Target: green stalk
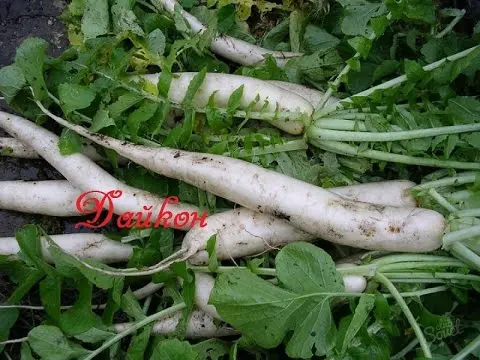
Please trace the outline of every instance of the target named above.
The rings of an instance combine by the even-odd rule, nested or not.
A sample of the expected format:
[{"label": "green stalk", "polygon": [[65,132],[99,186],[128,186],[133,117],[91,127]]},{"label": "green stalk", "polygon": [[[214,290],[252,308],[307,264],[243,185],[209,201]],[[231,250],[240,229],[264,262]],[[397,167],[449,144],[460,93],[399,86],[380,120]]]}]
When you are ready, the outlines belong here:
[{"label": "green stalk", "polygon": [[431,197],[440,205],[450,212],[456,212],[458,209],[454,206],[446,199],[441,195],[438,193],[436,189],[432,188],[428,192]]},{"label": "green stalk", "polygon": [[170,316],[178,311],[183,310],[187,305],[183,302],[182,302],[149,316],[142,320],[136,323],[122,332],[114,336],[108,340],[104,343],[99,348],[92,352],[86,357],[81,360],[91,360],[114,344],[126,337],[134,333],[138,330],[155,321],[161,318]]},{"label": "green stalk", "polygon": [[418,185],[411,188],[411,190],[424,190],[434,188],[452,186],[456,186],[476,182],[476,177],[480,174],[476,172],[465,172],[453,177],[443,178],[443,179],[426,182]]},{"label": "green stalk", "polygon": [[405,301],[401,295],[392,282],[389,281],[389,279],[379,272],[375,277],[375,278],[388,289],[399,305],[411,326],[417,337],[425,357],[428,358],[432,358],[432,355],[429,346],[425,337],[409,308]]},{"label": "green stalk", "polygon": [[[399,294],[403,297],[417,297],[431,294],[441,292],[447,291],[449,287],[445,286],[438,286],[436,287],[430,288],[416,291],[408,292],[404,292]],[[384,297],[389,297],[389,295],[385,293]]]},{"label": "green stalk", "polygon": [[458,258],[462,259],[466,262],[469,263],[475,268],[479,271],[480,271],[480,257],[466,246],[460,242],[456,242],[451,246],[450,251],[450,252]]},{"label": "green stalk", "polygon": [[435,128],[410,130],[406,131],[378,132],[343,131],[332,130],[319,127],[316,122],[314,126],[310,126],[307,132],[308,138],[314,138],[320,140],[342,141],[365,142],[385,142],[409,140],[451,134],[480,131],[480,123],[451,126],[446,126]]},{"label": "green stalk", "polygon": [[381,266],[378,269],[378,271],[384,273],[384,272],[395,271],[411,270],[416,269],[425,269],[444,267],[455,267],[464,268],[468,266],[466,264],[456,259],[453,259],[449,261],[427,262],[398,263]]},{"label": "green stalk", "polygon": [[434,262],[453,261],[457,260],[447,256],[428,255],[418,254],[401,254],[397,255],[391,255],[382,257],[371,261],[371,264],[374,264],[378,266],[387,265],[396,263],[411,262]]},{"label": "green stalk", "polygon": [[334,130],[355,131],[367,131],[365,124],[361,121],[343,119],[333,118],[322,118],[315,121],[315,123],[309,129],[315,128],[328,129]]},{"label": "green stalk", "polygon": [[473,341],[458,353],[449,360],[460,360],[464,359],[470,354],[477,349],[480,345],[480,335],[478,335]]},{"label": "green stalk", "polygon": [[[342,99],[342,103],[352,103],[354,97],[365,97],[369,96],[378,90],[385,90],[399,85],[407,81],[407,75],[402,75],[398,77],[390,80],[361,92],[351,96],[350,98]],[[428,72],[434,70],[438,68],[447,62],[452,62],[466,57],[472,53],[480,47],[480,45],[475,46],[455,54],[441,59],[433,63],[427,65],[423,67],[423,70]],[[321,117],[329,114],[340,109],[344,108],[344,105],[338,104],[334,104],[324,108],[318,112],[317,111],[316,117]]]},{"label": "green stalk", "polygon": [[480,281],[480,275],[464,274],[459,273],[439,272],[433,272],[435,273],[427,272],[423,273],[419,272],[402,272],[400,273],[384,273],[382,274],[390,279],[401,279],[405,278],[412,279],[434,279],[453,280],[476,281]]},{"label": "green stalk", "polygon": [[222,155],[227,156],[233,157],[242,158],[254,156],[258,156],[275,153],[302,150],[308,149],[308,146],[304,140],[294,140],[284,143],[285,144],[270,145],[263,147],[256,147],[251,150],[242,149],[238,151],[228,152]]},{"label": "green stalk", "polygon": [[[331,83],[329,87],[321,99],[317,108],[316,111],[320,111],[324,106],[332,95],[333,93],[333,89],[336,89],[340,84],[343,78],[350,72],[351,68],[349,64],[346,64],[345,66],[337,76],[335,80]],[[368,40],[372,41],[376,39],[377,35],[374,31],[369,35]],[[356,52],[352,59],[356,60],[360,58],[361,56],[360,52]],[[386,17],[389,22],[392,17],[392,13],[388,13]]]},{"label": "green stalk", "polygon": [[404,359],[405,356],[412,350],[416,347],[419,342],[417,338],[415,338],[404,348],[399,352],[390,358],[390,360],[399,360]]},{"label": "green stalk", "polygon": [[457,217],[480,217],[480,208],[473,208],[475,209],[470,209],[462,210],[458,211],[453,214],[454,215]]},{"label": "green stalk", "polygon": [[476,225],[478,226],[474,226],[467,228],[455,231],[449,233],[444,235],[443,240],[443,244],[444,248],[449,249],[452,245],[453,243],[462,241],[474,238],[475,237],[480,236],[480,225]]},{"label": "green stalk", "polygon": [[323,150],[328,151],[342,155],[367,158],[382,161],[399,163],[411,165],[446,168],[453,168],[469,170],[480,170],[480,162],[464,162],[414,157],[406,155],[393,154],[381,151],[368,149],[363,151],[359,147],[340,142],[330,141],[322,141],[313,139],[309,139],[309,142],[313,145]]},{"label": "green stalk", "polygon": [[462,19],[466,12],[463,8],[458,15],[446,26],[444,30],[443,30],[435,36],[435,38],[440,39],[442,38],[450,32],[451,32],[457,23]]}]

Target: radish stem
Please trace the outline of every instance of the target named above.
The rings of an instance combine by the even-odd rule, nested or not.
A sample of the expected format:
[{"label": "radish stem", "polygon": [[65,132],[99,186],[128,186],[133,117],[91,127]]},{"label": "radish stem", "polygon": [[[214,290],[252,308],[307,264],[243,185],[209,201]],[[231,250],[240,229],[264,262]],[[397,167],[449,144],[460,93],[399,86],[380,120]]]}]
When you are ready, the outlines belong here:
[{"label": "radish stem", "polygon": [[374,277],[388,289],[399,305],[410,324],[418,339],[421,347],[426,358],[433,358],[427,341],[417,322],[414,317],[405,301],[394,285],[393,285],[385,275],[379,273]]}]

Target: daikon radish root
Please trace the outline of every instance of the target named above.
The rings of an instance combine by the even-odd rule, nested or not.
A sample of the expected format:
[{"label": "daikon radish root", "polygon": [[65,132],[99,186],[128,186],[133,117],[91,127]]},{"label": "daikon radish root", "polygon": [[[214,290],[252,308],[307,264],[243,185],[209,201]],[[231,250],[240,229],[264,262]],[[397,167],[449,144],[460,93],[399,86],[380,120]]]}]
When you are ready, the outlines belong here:
[{"label": "daikon radish root", "polygon": [[[203,108],[207,106],[211,95],[215,93],[215,104],[219,107],[226,108],[229,99],[233,92],[244,85],[243,94],[239,109],[247,109],[250,104],[256,101],[257,95],[259,99],[251,110],[252,111],[276,112],[275,111],[301,113],[305,114],[305,118],[309,120],[315,108],[303,97],[268,82],[261,80],[245,76],[226,74],[208,73],[205,78],[201,86],[195,95],[193,105],[199,107]],[[189,84],[197,73],[189,72],[175,73],[169,89],[168,96],[169,100],[175,103],[179,104],[183,103]],[[271,124],[291,134],[302,134],[305,129],[305,122],[298,120],[279,120],[267,121]],[[141,77],[157,85],[160,74],[152,74],[144,75]]]},{"label": "daikon radish root", "polygon": [[[8,138],[4,137],[0,139],[0,152],[5,151],[5,155],[16,158],[29,159],[41,159],[41,156],[33,149],[14,138]],[[87,143],[83,145],[82,153],[89,158],[94,161],[99,161],[103,160],[103,159],[92,145]]]},{"label": "daikon radish root", "polygon": [[[288,52],[281,52],[268,50],[242,40],[237,39],[227,35],[222,35],[214,38],[211,47],[213,52],[225,58],[242,65],[257,65],[263,62],[266,55],[271,55],[277,62],[278,66],[283,66],[289,59],[301,56],[303,54]],[[190,26],[193,33],[199,33],[205,31],[206,27],[195,17],[181,8],[176,0],[152,0],[152,3],[158,7],[162,8],[173,15],[176,7],[180,8],[180,13]]]},{"label": "daikon radish root", "polygon": [[[324,189],[241,160],[217,155],[190,152],[166,148],[150,147],[133,144],[90,132],[81,126],[75,125],[49,112],[41,103],[37,102],[41,110],[60,124],[97,143],[108,148],[156,173],[183,181],[255,211],[272,215],[287,221],[295,227],[320,238],[340,244],[366,249],[405,252],[427,252],[440,248],[446,221],[441,214],[433,210],[414,208],[400,208],[376,205],[348,200]],[[195,254],[204,245],[193,241],[188,248],[183,248],[177,255],[179,259],[185,260]]]},{"label": "daikon radish root", "polygon": [[52,180],[50,181],[4,181],[0,182],[0,209],[36,214],[66,217],[83,215],[76,209],[76,201],[82,192],[73,187],[68,181],[58,180]]},{"label": "daikon radish root", "polygon": [[[26,119],[8,113],[0,112],[0,126],[10,134],[32,148],[58,171],[76,188],[85,193],[90,192],[81,201],[86,214],[90,214],[92,205],[99,213],[102,207],[109,210],[109,216],[113,213],[121,216],[120,220],[123,226],[131,224],[146,225],[159,222],[157,226],[168,226],[183,229],[189,229],[194,221],[198,220],[197,215],[201,212],[196,206],[178,203],[178,199],[171,198],[167,199],[161,198],[151,193],[134,188],[123,183],[104,170],[83,154],[78,153],[66,156],[61,155],[57,146],[59,137],[43,128]],[[183,215],[185,219],[187,213],[193,218],[192,222],[185,223],[176,222],[175,218]],[[104,219],[98,214],[102,220],[97,226],[104,225],[108,218]]]},{"label": "daikon radish root", "polygon": [[[193,311],[187,324],[186,335],[187,339],[208,338],[215,338],[231,336],[240,334],[239,332],[225,324],[217,325],[212,317],[201,311]],[[178,312],[171,316],[157,321],[152,329],[152,333],[156,335],[168,335],[173,333],[178,325],[182,316],[181,312]],[[114,325],[115,331],[119,333],[124,331],[135,324],[133,323],[119,323]]]},{"label": "daikon radish root", "polygon": [[[82,259],[88,259],[107,264],[124,262],[128,260],[133,253],[133,248],[129,245],[109,239],[104,234],[86,233],[74,233],[72,234],[52,235],[48,236],[63,250],[70,255],[74,255]],[[0,255],[6,255],[15,258],[20,250],[18,243],[15,237],[8,237],[4,238],[0,238]],[[47,240],[41,236],[42,254],[46,262],[52,262],[52,258],[48,249],[49,247]]]}]

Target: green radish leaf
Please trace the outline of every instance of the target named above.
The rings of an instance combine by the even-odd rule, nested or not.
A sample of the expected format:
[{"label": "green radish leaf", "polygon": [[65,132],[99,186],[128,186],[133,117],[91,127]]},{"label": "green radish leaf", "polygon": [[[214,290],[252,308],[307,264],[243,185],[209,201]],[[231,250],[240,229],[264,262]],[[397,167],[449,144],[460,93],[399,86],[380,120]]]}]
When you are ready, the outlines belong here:
[{"label": "green radish leaf", "polygon": [[305,19],[301,11],[293,11],[290,15],[289,29],[290,41],[291,51],[296,52],[300,52],[301,46],[301,40],[304,27]]},{"label": "green radish leaf", "polygon": [[122,113],[138,103],[144,99],[141,95],[134,93],[127,93],[127,94],[120,96],[117,101],[108,106],[108,111],[110,112],[110,116],[115,119],[119,117]]},{"label": "green radish leaf", "polygon": [[233,116],[236,110],[240,107],[243,96],[244,89],[244,85],[241,85],[240,87],[233,91],[229,98],[227,105],[227,111],[230,116]]},{"label": "green radish leaf", "polygon": [[209,258],[209,261],[208,268],[212,273],[216,271],[218,267],[218,260],[216,254],[216,234],[211,236],[207,242],[206,250],[207,250]]},{"label": "green radish leaf", "polygon": [[31,330],[28,335],[28,342],[33,351],[41,357],[46,359],[46,358],[54,360],[66,360],[80,357],[88,355],[91,352],[68,340],[59,328],[47,325],[40,325]]},{"label": "green radish leaf", "polygon": [[[4,308],[0,310],[0,342],[8,340],[11,328],[13,328],[19,316],[19,310],[16,308]],[[2,352],[5,345],[0,345],[0,353]]]},{"label": "green radish leaf", "polygon": [[116,124],[114,120],[109,116],[109,111],[104,109],[99,109],[96,113],[92,120],[92,123],[89,130],[93,132],[98,132],[103,129],[112,126],[116,126]]},{"label": "green radish leaf", "polygon": [[89,87],[76,84],[63,83],[59,85],[58,90],[59,94],[59,98],[61,103],[62,108],[66,114],[70,114],[71,112],[89,107],[96,97],[96,93],[91,89]]},{"label": "green radish leaf", "polygon": [[294,332],[286,345],[287,355],[291,357],[309,358],[315,355],[322,356],[329,352],[334,346],[336,329],[330,309],[330,297],[322,294],[344,291],[342,277],[336,270],[334,263],[327,253],[311,244],[305,243],[296,243],[288,245],[279,252],[275,261],[278,280],[285,289],[277,287],[246,270],[234,270],[218,275],[210,300],[224,320],[240,330],[244,336],[259,346],[268,349],[278,346],[290,330]]},{"label": "green radish leaf", "polygon": [[100,36],[108,33],[110,29],[110,25],[109,8],[108,0],[85,0],[85,10],[83,14],[81,28],[83,33],[86,40]]},{"label": "green radish leaf", "polygon": [[387,0],[386,4],[391,12],[395,18],[400,19],[411,19],[423,22],[423,23],[434,24],[436,20],[436,6],[434,1],[430,0],[407,0],[400,2],[393,0]]},{"label": "green radish leaf", "polygon": [[23,256],[32,264],[39,270],[53,277],[56,277],[55,271],[52,266],[48,264],[43,260],[42,249],[42,242],[40,238],[39,233],[37,226],[33,225],[26,225],[21,228],[17,230],[15,235],[21,251]]},{"label": "green radish leaf", "polygon": [[466,124],[478,122],[480,118],[480,102],[472,97],[457,97],[448,100],[447,111],[455,117],[455,122],[458,124]]},{"label": "green radish leaf", "polygon": [[75,132],[69,129],[63,129],[58,143],[58,147],[60,151],[61,155],[65,156],[70,155],[81,152],[83,148],[82,140],[80,136]]},{"label": "green radish leaf", "polygon": [[197,360],[221,360],[225,358],[225,356],[229,354],[230,350],[230,346],[227,342],[217,339],[207,339],[209,340],[202,341],[192,346],[193,350],[198,353]]},{"label": "green radish leaf", "polygon": [[61,307],[61,282],[59,278],[54,278],[49,276],[40,282],[39,286],[40,292],[40,296],[41,300],[46,312],[52,320],[56,323],[58,323],[60,317]]},{"label": "green radish leaf", "polygon": [[344,292],[343,277],[337,271],[334,263],[328,253],[314,245],[307,243],[299,242],[290,244],[280,251],[275,260],[277,276],[278,278],[286,288],[300,294],[319,292]]},{"label": "green radish leaf", "polygon": [[158,104],[145,100],[135,111],[130,114],[127,121],[127,125],[130,133],[134,141],[137,137],[140,126],[154,116],[158,108]]},{"label": "green radish leaf", "polygon": [[15,64],[11,64],[13,65],[6,66],[0,69],[0,91],[5,98],[5,100],[9,105],[11,102],[18,93],[26,84],[26,80],[20,68]]},{"label": "green radish leaf", "polygon": [[165,35],[163,33],[160,29],[156,29],[150,33],[147,37],[146,42],[147,40],[147,47],[150,52],[157,56],[161,56],[163,55],[165,51],[166,41]]},{"label": "green radish leaf", "polygon": [[370,50],[372,46],[372,41],[362,36],[358,36],[348,40],[349,45],[358,53],[365,59],[368,57]]},{"label": "green radish leaf", "polygon": [[183,100],[183,105],[188,108],[192,106],[194,102],[194,98],[196,94],[202,85],[205,79],[207,72],[207,68],[204,68],[194,76],[189,84]]},{"label": "green radish leaf", "polygon": [[407,59],[405,59],[405,72],[407,77],[410,81],[417,82],[422,80],[426,77],[426,73],[423,69],[422,66],[415,61]]},{"label": "green radish leaf", "polygon": [[139,321],[145,319],[146,317],[141,306],[131,290],[130,289],[121,297],[121,307],[124,312],[128,315],[134,318],[135,321]]},{"label": "green radish leaf", "polygon": [[72,0],[70,4],[68,6],[68,10],[72,16],[82,16],[85,10],[86,0]]},{"label": "green radish leaf", "polygon": [[370,312],[374,308],[375,302],[375,296],[365,294],[360,297],[360,300],[355,310],[355,312],[344,337],[341,352],[344,353],[351,344],[354,338],[360,329],[362,327],[363,327],[367,320]]},{"label": "green radish leaf", "polygon": [[73,335],[74,338],[79,340],[82,342],[92,344],[97,344],[101,342],[103,342],[111,338],[117,334],[112,332],[110,332],[93,327],[88,330],[87,331],[80,334]]},{"label": "green radish leaf", "polygon": [[149,324],[138,331],[135,335],[130,342],[127,352],[126,358],[129,360],[144,360],[145,353],[151,338],[151,333],[155,324]]},{"label": "green radish leaf", "polygon": [[177,339],[170,339],[168,340],[163,340],[154,348],[152,356],[151,355],[150,360],[197,360],[197,353],[193,349],[191,345],[187,342],[183,342]]},{"label": "green radish leaf", "polygon": [[341,23],[341,30],[346,35],[351,35],[355,36],[359,35],[366,36],[371,31],[368,25],[373,18],[381,16],[386,13],[387,9],[384,3],[380,2],[373,3],[365,0],[336,0],[343,6],[345,15]]},{"label": "green radish leaf", "polygon": [[92,296],[93,286],[86,278],[82,278],[76,281],[76,286],[79,292],[78,300],[74,303],[73,307],[62,313],[59,319],[59,326],[62,331],[69,336],[81,334],[94,327],[102,327],[101,320],[98,315],[94,314],[91,308],[92,306]]},{"label": "green radish leaf", "polygon": [[[30,84],[33,89],[35,96],[39,101],[45,98],[47,94],[47,87],[44,78],[43,71],[43,67],[45,59],[45,52],[49,44],[45,40],[37,38],[31,38],[23,41],[21,45],[17,49],[15,59],[15,64],[22,72],[24,77],[28,84]],[[20,81],[17,78],[17,83]]]},{"label": "green radish leaf", "polygon": [[332,35],[320,27],[312,24],[308,24],[305,29],[303,40],[303,46],[308,52],[313,53],[317,51],[325,51],[336,47],[340,43],[340,39]]},{"label": "green radish leaf", "polygon": [[20,352],[21,358],[21,360],[35,360],[35,358],[33,357],[31,349],[27,342],[23,343],[22,343]]},{"label": "green radish leaf", "polygon": [[113,25],[116,32],[129,32],[136,35],[143,37],[145,36],[145,34],[139,23],[138,19],[133,11],[127,7],[122,4],[121,1],[117,1],[111,8],[112,18]]},{"label": "green radish leaf", "polygon": [[289,48],[285,50],[290,50],[290,46],[287,45],[289,33],[289,24],[290,22],[288,18],[279,23],[279,24],[265,34],[262,40],[262,46],[268,49],[275,50],[281,50],[278,48],[282,48],[286,45]]},{"label": "green radish leaf", "polygon": [[217,13],[217,28],[220,33],[227,33],[232,29],[235,24],[235,15],[236,17],[235,9],[235,5],[231,4],[230,5],[224,6],[219,9]]}]

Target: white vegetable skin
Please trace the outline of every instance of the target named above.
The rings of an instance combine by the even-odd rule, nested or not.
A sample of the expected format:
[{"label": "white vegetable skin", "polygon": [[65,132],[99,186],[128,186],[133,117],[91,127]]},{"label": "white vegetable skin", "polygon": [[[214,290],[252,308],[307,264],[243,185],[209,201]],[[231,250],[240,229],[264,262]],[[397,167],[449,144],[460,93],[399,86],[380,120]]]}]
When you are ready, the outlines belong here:
[{"label": "white vegetable skin", "polygon": [[[288,82],[273,80],[269,80],[268,82],[274,85],[296,94],[302,97],[308,101],[316,109],[320,103],[320,102],[324,95],[324,92],[314,89],[298,84]],[[327,101],[326,105],[332,105],[338,103],[340,100],[333,97],[330,97]]]},{"label": "white vegetable skin", "polygon": [[[251,111],[256,111],[275,112],[277,109],[282,112],[300,112],[306,114],[307,119],[310,117],[314,110],[313,106],[303,97],[265,81],[245,76],[227,74],[207,73],[205,79],[194,98],[194,105],[198,107],[206,107],[210,97],[215,91],[215,104],[219,107],[227,108],[228,100],[233,92],[243,85],[244,89],[240,109],[247,109],[248,105],[259,95],[259,100]],[[182,103],[189,85],[193,78],[198,73],[188,72],[175,74],[170,86],[168,96],[172,102],[180,104]],[[274,120],[267,122],[293,135],[303,134],[306,125],[301,121],[295,120]],[[154,84],[158,84],[159,74],[142,75],[143,77]]]},{"label": "white vegetable skin", "polygon": [[[136,213],[141,211],[144,221],[146,212],[143,206],[152,206],[152,222],[155,222],[155,217],[160,211],[162,205],[165,200],[148,192],[131,187],[121,182],[104,170],[83,154],[78,153],[66,156],[61,155],[57,146],[59,137],[45,129],[24,118],[11,114],[0,112],[0,126],[11,135],[32,148],[58,171],[76,188],[83,192],[98,191],[105,193],[115,190],[122,190],[122,196],[113,200],[113,213],[120,215],[126,212]],[[166,209],[172,212],[173,216],[185,212],[201,212],[197,207],[179,203],[180,204],[168,204]],[[103,195],[92,194],[96,199],[101,200]],[[188,224],[179,228],[184,229],[191,228]],[[108,208],[108,202],[105,202],[105,208]],[[175,228],[173,221],[170,224]]]},{"label": "white vegetable skin", "polygon": [[[348,200],[319,187],[310,184],[241,160],[217,155],[189,152],[166,148],[155,148],[137,145],[92,133],[80,126],[72,124],[52,114],[37,102],[43,111],[60,124],[101,145],[108,148],[156,173],[183,181],[204,190],[255,211],[287,220],[292,226],[323,239],[336,243],[364,249],[405,252],[428,252],[440,248],[442,241],[442,236],[447,222],[441,214],[432,210],[415,208],[398,208]],[[194,254],[202,246],[192,247],[191,253],[183,252],[183,260]]]},{"label": "white vegetable skin", "polygon": [[[281,52],[268,50],[241,40],[225,35],[215,37],[212,43],[211,48],[213,52],[225,58],[242,65],[256,65],[263,62],[267,54],[272,56],[276,59],[278,66],[283,66],[288,60],[303,55],[298,53],[286,52]],[[189,24],[193,32],[197,33],[205,31],[206,27],[195,17],[182,9],[180,13]],[[160,5],[167,11],[174,15],[176,6],[181,8],[179,4],[174,0],[155,0],[155,3]]]},{"label": "white vegetable skin", "polygon": [[[14,138],[7,138],[3,137],[5,138],[0,138],[0,151],[7,149],[11,151],[8,154],[9,157],[19,158],[26,159],[41,159],[41,156],[33,149]],[[102,157],[98,154],[96,150],[92,145],[87,143],[83,145],[82,153],[89,158],[94,161],[101,161]]]},{"label": "white vegetable skin", "polygon": [[[212,317],[201,311],[193,311],[187,324],[186,335],[187,339],[208,338],[216,338],[237,335],[238,331],[224,324],[216,325],[214,320]],[[178,325],[182,315],[180,311],[171,316],[157,321],[152,329],[152,333],[156,335],[168,335],[173,333]],[[134,325],[134,323],[122,323],[114,325],[115,331],[119,333],[124,331]]]},{"label": "white vegetable skin", "polygon": [[[101,234],[89,233],[76,233],[72,234],[52,235],[48,236],[62,249],[67,253],[83,259],[88,259],[107,264],[124,262],[130,258],[133,253],[133,249],[130,245],[126,245],[116,241],[112,240]],[[0,238],[0,255],[6,255],[15,258],[20,250],[18,243],[14,237]],[[46,261],[51,263],[52,259],[47,240],[41,236],[42,253]]]},{"label": "white vegetable skin", "polygon": [[[198,252],[189,259],[192,264],[201,265],[207,265],[209,256],[206,250],[206,243],[210,237],[216,234],[216,254],[218,259],[225,260],[258,255],[273,249],[277,249],[289,243],[297,241],[314,241],[317,237],[297,229],[287,222],[270,215],[260,213],[244,208],[239,208],[212,215],[208,218],[207,226],[202,228],[195,228],[189,231],[184,238],[182,247],[189,250],[198,247]],[[416,207],[415,198],[407,191],[417,184],[413,182],[401,180],[397,181],[387,181],[341,187],[327,189],[345,198],[380,205],[404,207]]]},{"label": "white vegetable skin", "polygon": [[82,215],[76,210],[76,199],[80,196],[81,192],[73,187],[68,181],[59,180],[59,181],[54,180],[52,181],[4,181],[0,182],[0,209],[36,214],[65,217],[76,216]]},{"label": "white vegetable skin", "polygon": [[[365,277],[356,275],[343,275],[343,280],[345,288],[345,292],[350,293],[363,293],[367,286],[367,280]],[[354,267],[358,265],[351,263],[344,263],[340,264],[336,264],[336,269]]]}]

